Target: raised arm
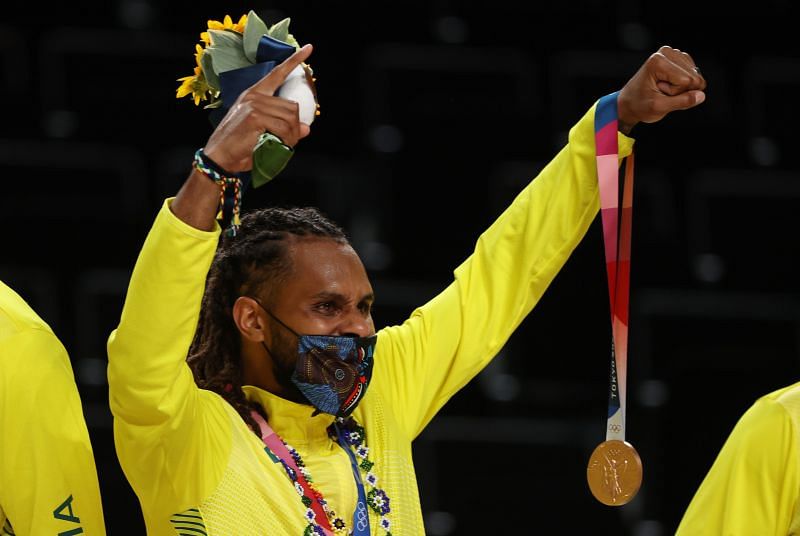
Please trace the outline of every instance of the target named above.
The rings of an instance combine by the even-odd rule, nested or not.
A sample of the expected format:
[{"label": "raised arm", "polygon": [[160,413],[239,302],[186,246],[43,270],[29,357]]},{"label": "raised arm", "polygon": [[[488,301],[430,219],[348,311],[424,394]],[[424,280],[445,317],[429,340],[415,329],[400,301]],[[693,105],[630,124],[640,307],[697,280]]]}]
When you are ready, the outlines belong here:
[{"label": "raised arm", "polygon": [[[215,220],[220,201],[220,186],[195,168],[174,199],[165,202],[145,242],[132,275],[119,325],[108,340],[110,403],[114,417],[116,445],[122,467],[139,497],[147,497],[176,512],[207,494],[220,476],[230,443],[224,403],[218,396],[197,387],[186,360],[197,325],[206,278],[217,246],[220,229]],[[224,172],[231,174],[251,169],[253,148],[259,136],[267,130],[291,146],[310,131],[299,122],[297,104],[272,95],[290,71],[309,56],[312,47],[306,45],[254,85],[242,93],[212,134],[204,148],[205,157]],[[180,489],[160,485],[151,475],[163,473],[182,483]]]},{"label": "raised arm", "polygon": [[[401,326],[388,328],[380,332],[376,352],[376,381],[384,385],[394,407],[402,408],[397,417],[411,437],[415,437],[449,398],[481,370],[497,353],[540,298],[586,232],[599,209],[594,140],[594,110],[593,106],[570,132],[569,142],[478,240],[473,254],[455,270],[454,281],[439,295],[418,310]],[[650,56],[617,96],[621,131],[628,132],[639,122],[655,122],[674,110],[690,109],[704,100],[705,81],[696,69],[689,55],[666,46]],[[632,140],[619,134],[620,158],[631,152]]]}]

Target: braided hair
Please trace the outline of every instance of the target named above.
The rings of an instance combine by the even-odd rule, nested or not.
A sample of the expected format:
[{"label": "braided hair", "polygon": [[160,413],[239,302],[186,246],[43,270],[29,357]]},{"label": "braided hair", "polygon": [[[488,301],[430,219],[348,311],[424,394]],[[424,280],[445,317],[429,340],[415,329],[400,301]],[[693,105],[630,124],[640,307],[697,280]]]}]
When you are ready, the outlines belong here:
[{"label": "braided hair", "polygon": [[259,428],[251,414],[252,409],[264,413],[260,406],[247,400],[241,386],[243,377],[240,334],[232,315],[234,303],[242,295],[265,295],[271,300],[281,281],[290,276],[292,267],[287,245],[297,237],[315,237],[328,238],[343,244],[349,243],[343,230],[314,208],[279,208],[271,207],[252,211],[242,218],[240,227],[235,236],[223,235],[208,274],[197,328],[187,359],[198,387],[218,393],[234,407],[248,426],[258,435]]}]

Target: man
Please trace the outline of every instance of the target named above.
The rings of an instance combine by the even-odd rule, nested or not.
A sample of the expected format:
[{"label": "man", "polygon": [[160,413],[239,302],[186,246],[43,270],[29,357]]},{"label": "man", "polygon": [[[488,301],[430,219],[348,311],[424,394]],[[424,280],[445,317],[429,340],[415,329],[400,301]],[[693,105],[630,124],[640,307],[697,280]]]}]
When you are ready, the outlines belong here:
[{"label": "man", "polygon": [[[362,263],[339,229],[313,209],[258,209],[245,216],[236,235],[225,234],[217,250],[220,231],[215,221],[221,190],[210,177],[250,170],[252,150],[260,134],[268,130],[292,147],[310,130],[298,121],[297,104],[272,96],[290,71],[312,53],[308,44],[240,96],[209,139],[194,170],[174,199],[165,201],[137,261],[119,326],[109,339],[109,380],[117,449],[121,464],[142,504],[148,534],[351,534],[424,534],[410,444],[445,402],[492,359],[552,281],[599,211],[592,108],[571,132],[569,143],[479,239],[474,254],[455,270],[455,281],[401,325],[375,332],[370,311],[374,296]],[[639,121],[654,122],[673,110],[691,108],[704,100],[705,83],[688,54],[664,46],[650,57],[618,95],[620,128],[626,133]],[[620,156],[629,155],[633,141],[620,133]]]},{"label": "man", "polygon": [[58,535],[104,535],[105,529],[102,508],[93,454],[78,392],[67,353],[51,329],[12,289],[0,281],[0,434],[0,534],[21,536]]},{"label": "man", "polygon": [[800,533],[800,382],[762,396],[743,414],[728,438],[685,513],[677,532],[681,536],[713,534],[738,535],[762,535],[787,536]]}]

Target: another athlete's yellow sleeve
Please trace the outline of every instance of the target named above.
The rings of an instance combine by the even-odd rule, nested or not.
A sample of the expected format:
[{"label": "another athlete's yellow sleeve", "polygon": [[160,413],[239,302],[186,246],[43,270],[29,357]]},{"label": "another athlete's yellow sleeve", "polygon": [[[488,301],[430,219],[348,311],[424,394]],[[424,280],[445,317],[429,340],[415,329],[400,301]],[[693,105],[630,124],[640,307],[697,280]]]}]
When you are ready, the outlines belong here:
[{"label": "another athlete's yellow sleeve", "polygon": [[[376,350],[374,379],[396,412],[395,416],[411,437],[416,437],[450,397],[487,365],[538,301],[586,232],[599,211],[594,132],[594,105],[570,131],[569,142],[485,232],[478,239],[473,254],[454,271],[454,282],[428,303],[414,311],[404,324],[379,331]],[[619,153],[622,158],[632,152],[633,140],[619,133]]]},{"label": "another athlete's yellow sleeve", "polygon": [[48,330],[32,328],[21,331],[0,341],[0,423],[2,442],[0,446],[0,506],[17,536],[64,535],[83,534],[88,536],[105,535],[105,528],[95,463],[80,399],[66,350],[54,334]]},{"label": "another athlete's yellow sleeve", "polygon": [[761,398],[743,415],[731,433],[684,515],[677,532],[677,536],[788,536],[800,488],[800,473],[798,469],[798,455],[795,425],[782,404],[769,398]]}]

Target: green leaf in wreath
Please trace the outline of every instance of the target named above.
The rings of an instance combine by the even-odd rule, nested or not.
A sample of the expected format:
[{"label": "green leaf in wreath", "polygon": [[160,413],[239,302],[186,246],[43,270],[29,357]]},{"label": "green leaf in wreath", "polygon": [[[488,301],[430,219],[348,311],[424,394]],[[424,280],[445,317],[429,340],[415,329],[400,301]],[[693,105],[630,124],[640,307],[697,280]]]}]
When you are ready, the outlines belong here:
[{"label": "green leaf in wreath", "polygon": [[214,91],[219,92],[220,90],[220,84],[218,76],[214,69],[211,55],[210,55],[207,49],[203,54],[200,61],[204,76],[209,87],[211,87]]},{"label": "green leaf in wreath", "polygon": [[268,33],[268,28],[266,24],[252,9],[248,14],[243,39],[244,52],[247,58],[251,63],[255,63],[259,42],[262,36]]},{"label": "green leaf in wreath", "polygon": [[298,42],[290,32],[288,35],[287,33],[287,38],[285,41],[286,43],[291,45],[299,49],[300,47],[299,43]]},{"label": "green leaf in wreath", "polygon": [[290,20],[291,19],[287,17],[272,26],[267,33],[269,36],[274,38],[283,42],[287,42],[288,35],[289,35],[288,31]]},{"label": "green leaf in wreath", "polygon": [[205,54],[211,55],[213,71],[217,75],[224,72],[252,65],[244,53],[243,48],[243,39],[241,35],[234,31],[220,30],[209,30],[210,37],[212,42],[211,46],[206,48]]}]

